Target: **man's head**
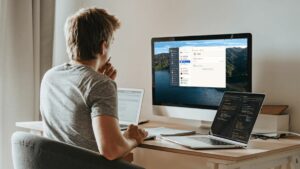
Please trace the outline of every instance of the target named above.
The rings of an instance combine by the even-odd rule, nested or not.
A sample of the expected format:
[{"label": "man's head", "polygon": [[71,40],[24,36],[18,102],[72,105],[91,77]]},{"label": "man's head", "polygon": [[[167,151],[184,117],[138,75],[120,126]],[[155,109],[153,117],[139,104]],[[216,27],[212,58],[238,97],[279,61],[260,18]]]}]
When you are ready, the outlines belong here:
[{"label": "man's head", "polygon": [[112,15],[109,15],[105,10],[96,8],[91,8],[87,9],[82,9],[73,15],[68,18],[65,25],[65,33],[67,48],[67,52],[71,60],[80,61],[84,61],[97,59],[98,55],[102,55],[106,54],[110,43],[113,37],[113,33],[118,27],[119,29],[120,24],[117,18]]}]

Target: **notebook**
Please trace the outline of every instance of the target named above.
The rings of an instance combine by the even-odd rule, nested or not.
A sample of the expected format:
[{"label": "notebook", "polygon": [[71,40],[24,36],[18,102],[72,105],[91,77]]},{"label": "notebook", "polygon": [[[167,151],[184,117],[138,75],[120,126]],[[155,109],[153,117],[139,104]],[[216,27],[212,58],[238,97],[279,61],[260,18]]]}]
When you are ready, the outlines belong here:
[{"label": "notebook", "polygon": [[265,95],[263,94],[248,93],[234,92],[225,92],[222,99],[213,122],[209,135],[178,136],[165,136],[161,138],[184,146],[193,149],[206,149],[229,148],[242,148],[247,146],[249,140],[256,120],[259,113],[260,112]]}]

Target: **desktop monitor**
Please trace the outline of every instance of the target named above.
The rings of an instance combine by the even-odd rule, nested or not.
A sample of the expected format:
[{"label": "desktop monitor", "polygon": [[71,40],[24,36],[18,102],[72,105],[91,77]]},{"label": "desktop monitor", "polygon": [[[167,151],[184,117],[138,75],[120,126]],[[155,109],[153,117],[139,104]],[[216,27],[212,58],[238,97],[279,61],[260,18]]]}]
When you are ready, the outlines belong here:
[{"label": "desktop monitor", "polygon": [[[152,97],[154,114],[163,115],[169,115],[175,117],[196,119],[208,121],[212,121],[220,102],[224,92],[225,91],[251,92],[252,84],[252,37],[250,33],[243,33],[241,34],[232,34],[212,35],[194,36],[166,37],[152,38]],[[198,113],[202,113],[200,116]]]}]

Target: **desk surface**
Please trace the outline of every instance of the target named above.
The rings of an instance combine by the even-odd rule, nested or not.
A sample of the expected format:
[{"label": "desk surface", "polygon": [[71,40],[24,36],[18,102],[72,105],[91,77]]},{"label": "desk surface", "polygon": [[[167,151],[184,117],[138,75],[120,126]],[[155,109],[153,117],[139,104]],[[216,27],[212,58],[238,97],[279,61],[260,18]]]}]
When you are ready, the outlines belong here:
[{"label": "desk surface", "polygon": [[[277,153],[282,153],[296,150],[300,150],[300,138],[294,137],[288,137],[290,138],[285,138],[277,140],[271,139],[267,140],[255,139],[250,141],[248,147],[245,149],[227,149],[205,150],[195,150],[189,149],[174,143],[159,139],[146,141],[138,147],[144,148],[162,151],[177,153],[215,159],[221,160],[232,161],[239,161],[252,159],[257,158],[264,156],[273,155]],[[43,132],[42,121],[36,121],[34,122],[17,122],[16,126],[36,131]],[[180,129],[191,129],[190,127],[179,125],[170,124],[166,124],[158,122],[148,122],[150,123],[143,124],[142,127],[161,127],[161,126]]]}]

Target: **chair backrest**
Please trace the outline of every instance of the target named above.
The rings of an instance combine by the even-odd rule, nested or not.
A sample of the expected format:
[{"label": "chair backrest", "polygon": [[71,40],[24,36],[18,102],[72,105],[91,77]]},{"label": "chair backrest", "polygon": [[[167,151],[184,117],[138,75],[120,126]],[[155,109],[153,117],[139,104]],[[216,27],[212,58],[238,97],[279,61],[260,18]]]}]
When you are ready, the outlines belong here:
[{"label": "chair backrest", "polygon": [[12,153],[13,159],[14,169],[143,169],[143,168],[129,163],[122,160],[115,160],[111,161],[106,159],[98,153],[74,146],[70,145],[60,142],[48,139],[44,137],[39,136],[23,132],[15,132],[12,136]]}]

